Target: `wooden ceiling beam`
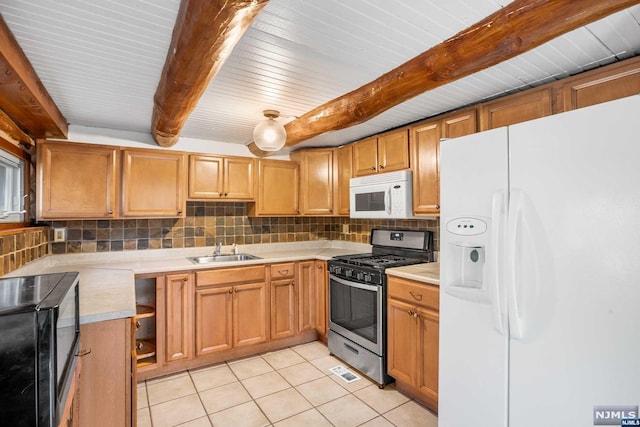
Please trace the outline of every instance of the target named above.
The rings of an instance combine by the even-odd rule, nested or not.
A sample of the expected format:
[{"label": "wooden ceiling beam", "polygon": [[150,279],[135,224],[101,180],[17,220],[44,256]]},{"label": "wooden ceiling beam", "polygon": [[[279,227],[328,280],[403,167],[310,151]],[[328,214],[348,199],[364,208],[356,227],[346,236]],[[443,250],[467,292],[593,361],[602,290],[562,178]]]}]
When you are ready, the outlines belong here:
[{"label": "wooden ceiling beam", "polygon": [[236,44],[268,0],[182,0],[160,82],[155,94],[152,121],[152,135],[158,145],[167,147],[172,146],[178,141],[180,131],[200,98]]},{"label": "wooden ceiling beam", "polygon": [[[395,106],[416,96],[482,70],[535,48],[561,35],[631,6],[638,4],[638,0],[515,0],[486,18],[360,88],[325,103],[285,125],[287,136],[286,146],[291,147],[301,142],[324,133],[342,129],[362,123]],[[253,142],[248,147],[256,155],[272,154],[261,151]]]},{"label": "wooden ceiling beam", "polygon": [[67,138],[68,130],[67,122],[41,81],[2,17],[0,15],[0,108],[14,123],[17,127],[26,132],[33,138]]},{"label": "wooden ceiling beam", "polygon": [[26,133],[6,114],[0,109],[0,137],[17,146],[21,145],[31,146],[35,144],[34,139]]}]

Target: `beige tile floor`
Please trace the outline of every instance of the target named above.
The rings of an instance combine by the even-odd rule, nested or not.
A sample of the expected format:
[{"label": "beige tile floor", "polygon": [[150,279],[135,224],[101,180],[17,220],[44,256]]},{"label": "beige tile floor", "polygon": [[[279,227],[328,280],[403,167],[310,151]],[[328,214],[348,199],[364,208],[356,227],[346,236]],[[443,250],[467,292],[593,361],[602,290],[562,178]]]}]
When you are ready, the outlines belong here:
[{"label": "beige tile floor", "polygon": [[365,378],[348,384],[328,370],[337,365],[348,366],[330,355],[327,347],[318,341],[239,360],[138,383],[138,427],[168,427],[173,426],[194,427],[229,426],[233,427],[286,426],[296,427],[337,426],[341,427],[362,426],[372,427],[403,426],[437,427],[437,417],[430,411],[398,392],[393,383],[380,390],[376,384]]}]

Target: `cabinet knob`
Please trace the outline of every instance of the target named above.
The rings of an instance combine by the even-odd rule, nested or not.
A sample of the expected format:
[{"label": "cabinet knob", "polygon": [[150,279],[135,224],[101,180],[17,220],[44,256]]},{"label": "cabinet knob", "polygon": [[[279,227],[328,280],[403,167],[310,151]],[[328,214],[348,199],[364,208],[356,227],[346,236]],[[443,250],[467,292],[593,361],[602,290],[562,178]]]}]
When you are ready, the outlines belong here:
[{"label": "cabinet knob", "polygon": [[380,170],[381,169],[384,169],[386,167],[383,165],[379,165]]},{"label": "cabinet knob", "polygon": [[188,280],[188,277],[184,277],[182,280],[185,282],[189,281]]},{"label": "cabinet knob", "polygon": [[226,198],[228,195],[228,193],[225,192],[224,195]]},{"label": "cabinet knob", "polygon": [[139,330],[141,328],[141,324],[140,321],[137,320],[135,323],[136,330]]},{"label": "cabinet knob", "polygon": [[233,289],[229,289],[228,293],[231,294],[233,293]]},{"label": "cabinet knob", "polygon": [[107,214],[112,215],[113,214],[113,210],[109,210],[108,209]]},{"label": "cabinet knob", "polygon": [[289,275],[288,274],[288,269],[284,270],[278,270],[278,273],[283,276]]},{"label": "cabinet knob", "polygon": [[373,166],[369,169],[372,170],[376,170],[376,166]]},{"label": "cabinet knob", "polygon": [[179,215],[183,214],[182,213],[182,210],[178,210],[177,213]]},{"label": "cabinet knob", "polygon": [[436,209],[440,209],[440,205],[438,204],[436,204],[435,207]]},{"label": "cabinet knob", "polygon": [[410,317],[413,317],[414,312],[412,310],[408,310],[407,313]]}]

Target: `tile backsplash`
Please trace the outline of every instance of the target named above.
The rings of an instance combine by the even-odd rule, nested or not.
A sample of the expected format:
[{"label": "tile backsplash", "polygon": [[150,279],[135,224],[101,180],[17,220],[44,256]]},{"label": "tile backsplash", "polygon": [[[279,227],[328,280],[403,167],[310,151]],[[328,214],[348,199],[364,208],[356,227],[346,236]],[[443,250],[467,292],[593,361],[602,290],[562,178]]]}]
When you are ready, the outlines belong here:
[{"label": "tile backsplash", "polygon": [[[1,232],[0,237],[0,275],[6,274],[33,260],[52,254],[145,250],[150,249],[214,246],[219,241],[224,245],[325,240],[339,240],[368,244],[371,228],[422,229],[434,231],[434,248],[439,251],[438,220],[380,220],[352,219],[344,217],[248,217],[246,203],[187,202],[186,218],[154,219],[81,220],[55,221],[20,230]],[[53,242],[52,227],[63,227],[67,229],[66,242]]]},{"label": "tile backsplash", "polygon": [[0,235],[0,276],[8,273],[21,267],[27,263],[47,255],[50,253],[50,231],[48,227],[34,227],[11,231],[3,231]]},{"label": "tile backsplash", "polygon": [[[82,220],[62,221],[53,221],[51,227],[67,227],[67,240],[63,242],[51,242],[51,252],[55,254],[89,252],[101,252],[209,246],[213,246],[218,242],[228,245],[235,243],[240,244],[269,243],[320,240],[342,240],[368,244],[370,229],[383,227],[413,229],[427,229],[437,233],[438,220],[360,220],[338,217],[248,217],[246,203],[194,202],[187,202],[186,218],[155,219]],[[436,251],[438,246],[436,233]]]}]

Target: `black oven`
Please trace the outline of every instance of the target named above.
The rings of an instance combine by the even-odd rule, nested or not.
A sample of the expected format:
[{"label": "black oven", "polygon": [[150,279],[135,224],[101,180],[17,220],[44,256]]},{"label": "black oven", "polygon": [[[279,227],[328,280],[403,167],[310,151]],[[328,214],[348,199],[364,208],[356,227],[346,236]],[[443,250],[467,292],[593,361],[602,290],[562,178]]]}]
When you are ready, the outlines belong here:
[{"label": "black oven", "polygon": [[75,370],[79,345],[79,306],[78,273],[73,272],[0,279],[0,400],[1,404],[0,415],[3,424],[14,426],[57,426],[66,400]]}]

